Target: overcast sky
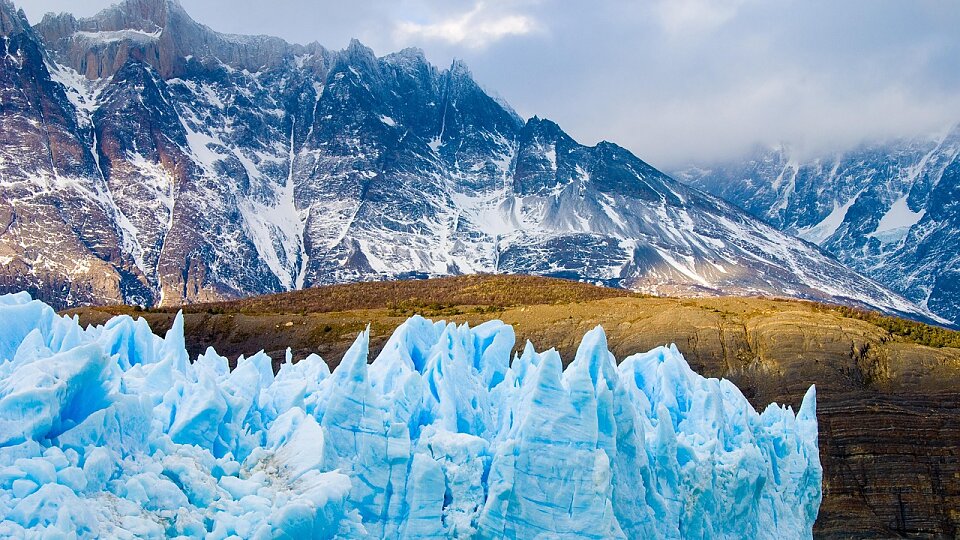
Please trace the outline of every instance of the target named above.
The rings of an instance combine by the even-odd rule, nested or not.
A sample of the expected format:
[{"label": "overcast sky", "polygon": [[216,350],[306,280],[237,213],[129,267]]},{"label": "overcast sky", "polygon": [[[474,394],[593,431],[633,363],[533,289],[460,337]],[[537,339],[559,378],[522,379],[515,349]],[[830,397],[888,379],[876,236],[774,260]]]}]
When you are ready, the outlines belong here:
[{"label": "overcast sky", "polygon": [[[192,17],[221,32],[271,34],[299,43],[317,41],[330,48],[341,49],[355,36],[382,55],[410,45],[424,49],[430,61],[445,67],[454,57],[465,60],[482,86],[508,100],[523,117],[537,115],[555,120],[579,141],[589,144],[605,139],[626,146],[648,162],[668,170],[691,163],[734,158],[760,143],[788,142],[808,154],[853,145],[862,140],[934,132],[960,121],[960,2],[913,0],[491,0],[180,0]],[[85,17],[114,2],[110,0],[15,0],[35,23],[48,11],[69,11]]]}]

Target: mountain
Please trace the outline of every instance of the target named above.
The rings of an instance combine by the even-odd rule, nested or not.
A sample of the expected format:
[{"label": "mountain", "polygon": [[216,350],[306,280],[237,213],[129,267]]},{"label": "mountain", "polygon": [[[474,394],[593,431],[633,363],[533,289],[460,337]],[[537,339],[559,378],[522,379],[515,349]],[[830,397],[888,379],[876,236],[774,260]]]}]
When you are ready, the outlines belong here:
[{"label": "mountain", "polygon": [[830,156],[801,160],[785,146],[762,150],[742,162],[687,169],[674,175],[689,184],[729,200],[781,230],[816,243],[846,264],[954,323],[960,321],[960,253],[956,248],[960,238],[960,125],[940,136],[927,138],[916,138],[869,144]]},{"label": "mountain", "polygon": [[333,282],[470,273],[527,273],[575,278],[658,293],[782,295],[863,305],[928,320],[932,314],[848,269],[815,246],[782,233],[717,198],[684,186],[613,143],[582,146],[547,119],[524,119],[482,89],[460,61],[438,70],[415,48],[380,57],[355,40],[343,51],[289,44],[276,38],[225,35],[193,21],[173,0],[129,0],[86,19],[50,14],[32,28],[7,0],[0,0],[6,55],[0,60],[1,142],[0,252],[4,290],[27,290],[57,306],[116,302],[169,305],[292,290]]}]

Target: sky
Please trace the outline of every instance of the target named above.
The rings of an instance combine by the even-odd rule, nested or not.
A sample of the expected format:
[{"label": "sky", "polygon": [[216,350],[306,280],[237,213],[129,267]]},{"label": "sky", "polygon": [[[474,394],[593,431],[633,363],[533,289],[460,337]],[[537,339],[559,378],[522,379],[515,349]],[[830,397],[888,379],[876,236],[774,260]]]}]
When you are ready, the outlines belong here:
[{"label": "sky", "polygon": [[[553,120],[580,142],[590,145],[605,139],[619,144],[667,172],[693,164],[704,165],[740,158],[762,144],[789,144],[801,158],[842,150],[865,141],[939,133],[960,121],[960,2],[953,0],[377,0],[346,1],[292,0],[179,0],[193,18],[221,32],[276,35],[296,43],[318,42],[331,49],[342,49],[356,36],[380,56],[412,45],[421,48],[433,63],[446,67],[455,57],[465,61],[482,87],[506,100],[524,117],[536,115]],[[113,0],[14,0],[35,23],[48,11],[90,16]]]}]

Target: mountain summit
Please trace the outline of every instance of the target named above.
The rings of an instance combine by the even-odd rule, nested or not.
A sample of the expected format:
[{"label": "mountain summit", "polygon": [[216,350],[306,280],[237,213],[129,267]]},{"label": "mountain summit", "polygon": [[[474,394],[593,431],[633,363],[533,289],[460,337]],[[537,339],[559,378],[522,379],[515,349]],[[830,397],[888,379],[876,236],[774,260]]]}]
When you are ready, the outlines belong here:
[{"label": "mountain summit", "polygon": [[90,18],[77,19],[71,14],[47,15],[35,28],[54,53],[58,62],[84,75],[91,80],[112,76],[131,59],[145,62],[166,79],[184,75],[190,58],[217,59],[230,66],[255,72],[267,67],[274,67],[290,54],[301,54],[308,49],[301,46],[293,46],[278,38],[265,36],[238,36],[219,33],[193,20],[176,0],[127,0],[108,8]]},{"label": "mountain summit", "polygon": [[714,197],[678,183],[619,146],[606,142],[590,147],[579,144],[553,122],[535,117],[526,121],[479,86],[461,62],[439,70],[414,48],[380,57],[355,40],[343,51],[289,44],[277,38],[225,35],[192,20],[176,1],[129,0],[86,19],[50,14],[32,29],[25,25],[5,40],[9,52],[0,62],[0,86],[5,106],[0,112],[0,187],[0,253],[4,289],[25,289],[57,305],[112,302],[175,304],[281,291],[334,282],[467,273],[533,273],[599,282],[658,293],[782,295],[863,305],[921,318],[931,314],[843,266],[814,245],[792,238]]}]

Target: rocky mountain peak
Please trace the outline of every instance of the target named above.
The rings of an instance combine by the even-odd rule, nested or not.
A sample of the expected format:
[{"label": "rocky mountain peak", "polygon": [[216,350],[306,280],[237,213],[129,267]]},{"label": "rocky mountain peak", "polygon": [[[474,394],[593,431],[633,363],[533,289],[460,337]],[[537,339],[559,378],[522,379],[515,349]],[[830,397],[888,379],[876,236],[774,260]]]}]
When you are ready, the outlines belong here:
[{"label": "rocky mountain peak", "polygon": [[337,57],[334,69],[352,69],[363,73],[375,73],[379,70],[377,58],[373,50],[362,43],[358,39],[354,38],[350,42],[347,47],[340,52]]},{"label": "rocky mountain peak", "polygon": [[197,23],[191,19],[179,3],[174,0],[125,0],[102,10],[91,17],[79,19],[69,13],[47,13],[36,26],[50,46],[55,45],[57,41],[72,37],[75,32],[85,32],[93,39],[93,34],[104,33],[103,38],[116,40],[133,39],[137,37],[133,32],[138,32],[151,35],[159,33],[177,22]]},{"label": "rocky mountain peak", "polygon": [[0,0],[0,36],[6,37],[22,33],[26,29],[30,27],[23,11],[17,9],[15,5],[9,0]]},{"label": "rocky mountain peak", "polygon": [[473,79],[472,73],[466,63],[460,59],[454,59],[451,64],[449,71],[452,77],[458,78]]},{"label": "rocky mountain peak", "polygon": [[343,51],[343,53],[346,57],[358,59],[374,58],[376,57],[372,49],[364,44],[358,38],[352,38],[347,46]]},{"label": "rocky mountain peak", "polygon": [[444,73],[450,93],[465,94],[480,89],[473,77],[472,73],[466,64],[461,60],[455,59]]},{"label": "rocky mountain peak", "polygon": [[59,62],[76,70],[90,79],[110,77],[130,58],[146,61],[166,79],[183,75],[189,58],[218,62],[235,68],[255,71],[281,63],[288,56],[306,51],[304,47],[291,45],[279,38],[267,36],[239,36],[219,33],[195,21],[176,0],[127,0],[87,18],[77,19],[69,15],[53,15],[45,17],[35,28]]},{"label": "rocky mountain peak", "polygon": [[521,141],[530,140],[537,140],[543,142],[555,143],[562,138],[567,137],[558,124],[550,120],[535,115],[526,121],[521,132]]},{"label": "rocky mountain peak", "polygon": [[98,29],[103,31],[136,30],[147,32],[152,32],[165,29],[170,25],[172,16],[193,22],[179,3],[174,0],[126,0],[102,11],[94,17]]},{"label": "rocky mountain peak", "polygon": [[428,61],[423,50],[418,48],[406,48],[398,52],[389,54],[383,57],[383,60],[390,65],[403,71],[409,73],[414,73],[420,71],[433,73],[435,70],[434,66]]},{"label": "rocky mountain peak", "polygon": [[427,62],[425,52],[420,47],[407,47],[397,52],[387,55],[388,57],[401,58],[409,61],[418,63],[421,62]]}]

